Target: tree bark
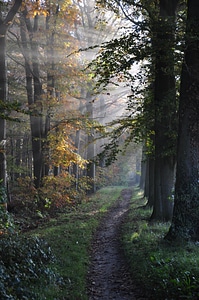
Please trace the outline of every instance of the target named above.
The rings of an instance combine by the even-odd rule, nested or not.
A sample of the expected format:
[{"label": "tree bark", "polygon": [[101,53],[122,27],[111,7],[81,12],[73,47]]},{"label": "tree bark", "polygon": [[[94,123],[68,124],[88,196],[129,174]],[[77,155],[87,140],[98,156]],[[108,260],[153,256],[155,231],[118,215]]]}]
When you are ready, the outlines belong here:
[{"label": "tree bark", "polygon": [[172,218],[172,210],[173,206],[172,201],[171,202],[174,179],[176,143],[175,139],[176,125],[176,96],[175,85],[174,62],[174,55],[173,50],[174,46],[175,18],[175,13],[178,1],[172,1],[160,0],[160,10],[158,23],[155,25],[154,32],[157,32],[153,42],[153,44],[155,55],[155,88],[154,93],[155,115],[155,150],[154,189],[155,187],[153,212],[151,218],[153,220],[162,220],[167,221]]},{"label": "tree bark", "polygon": [[[5,26],[1,25],[0,26],[0,71],[1,69],[0,76],[0,101],[1,101],[5,103],[7,102],[7,79],[6,58],[6,31]],[[6,183],[6,121],[4,117],[3,117],[1,118],[0,119],[0,179],[3,183],[4,187]]]},{"label": "tree bark", "polygon": [[[21,5],[22,1],[23,0],[15,0],[12,7],[11,8],[5,18],[0,17],[0,101],[1,101],[6,104],[7,100],[7,77],[6,56],[6,37],[7,31]],[[4,187],[7,187],[6,180],[6,122],[4,117],[3,114],[0,117],[0,180],[3,183]]]},{"label": "tree bark", "polygon": [[182,70],[181,79],[180,101],[179,112],[179,129],[177,155],[177,166],[175,191],[174,210],[172,223],[166,238],[172,240],[177,239],[184,240],[188,239],[195,240],[199,240],[199,156],[199,30],[199,1],[195,0],[189,0],[187,3],[188,8],[187,13],[186,44],[185,56]]},{"label": "tree bark", "polygon": [[149,178],[148,183],[149,187],[148,196],[148,201],[146,205],[148,207],[153,208],[154,206],[154,195],[155,189],[154,185],[155,183],[154,178],[154,174],[155,162],[153,157],[149,157],[148,160],[148,174]]},{"label": "tree bark", "polygon": [[[54,75],[55,70],[54,51],[54,37],[55,33],[54,28],[52,32],[50,30],[50,26],[51,12],[49,8],[49,14],[46,18],[46,25],[47,45],[47,64],[49,68],[47,72],[47,103],[51,103],[52,101],[55,96],[55,73]],[[50,129],[51,117],[50,104],[47,110],[47,111],[45,119],[45,127],[43,140],[44,140],[45,157],[44,158],[44,174],[42,175],[46,176],[50,174],[49,173],[50,168],[48,160],[49,154],[50,148],[49,150],[48,136]],[[56,23],[56,18],[55,21]]]},{"label": "tree bark", "polygon": [[146,169],[145,176],[144,191],[144,198],[145,196],[148,200],[149,192],[149,157],[147,157],[146,162]]},{"label": "tree bark", "polygon": [[140,189],[144,190],[145,188],[146,180],[145,182],[146,177],[147,163],[147,159],[145,153],[145,148],[143,145],[142,152],[141,167],[141,173],[139,185]]},{"label": "tree bark", "polygon": [[[42,109],[42,101],[41,97],[42,93],[42,86],[40,78],[38,56],[38,46],[37,41],[33,41],[33,37],[34,33],[38,31],[38,16],[34,16],[34,26],[32,26],[30,20],[27,16],[27,10],[25,9],[22,16],[21,21],[21,37],[22,41],[23,53],[25,60],[26,82],[27,95],[28,99],[28,103],[30,111],[30,121],[32,141],[33,164],[34,170],[34,179],[35,187],[38,188],[41,184],[43,166],[42,145],[43,132]],[[29,36],[29,41],[27,39],[26,30]],[[30,47],[27,46],[30,45]]]},{"label": "tree bark", "polygon": [[[95,163],[92,161],[95,156],[95,149],[94,136],[93,138],[94,131],[93,133],[91,129],[91,133],[88,136],[88,141],[87,154],[87,158],[90,162],[87,166],[87,176],[92,179],[91,187],[89,191],[91,193],[96,191],[95,177],[96,169]],[[93,117],[93,104],[91,100],[90,94],[88,91],[87,96],[87,111],[91,120]]]}]

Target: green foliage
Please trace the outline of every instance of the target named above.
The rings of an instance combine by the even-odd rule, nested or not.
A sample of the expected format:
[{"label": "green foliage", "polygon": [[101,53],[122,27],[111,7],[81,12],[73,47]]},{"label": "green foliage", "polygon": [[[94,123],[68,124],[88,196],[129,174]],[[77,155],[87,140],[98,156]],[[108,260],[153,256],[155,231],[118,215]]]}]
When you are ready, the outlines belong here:
[{"label": "green foliage", "polygon": [[44,240],[37,238],[17,236],[15,235],[4,236],[4,237],[0,239],[0,295],[1,300],[10,299],[16,300],[21,299],[39,299],[38,296],[34,292],[34,284],[39,284],[41,278],[45,278],[46,284],[55,283],[57,278],[52,270],[47,267],[47,264],[52,263],[54,259],[50,248]]},{"label": "green foliage", "polygon": [[[170,51],[165,51],[171,54],[172,60],[166,54],[166,67],[162,66],[162,72],[164,69],[165,74],[172,72],[178,82],[180,74],[182,62],[183,44],[185,24],[183,15],[184,11],[178,10],[178,16],[174,25],[172,18],[167,18],[163,21],[159,16],[159,3],[152,1],[130,1],[126,0],[122,1],[102,0],[97,1],[99,7],[113,11],[120,16],[125,16],[127,23],[123,23],[127,28],[120,33],[120,35],[112,40],[102,44],[97,56],[90,66],[96,79],[96,89],[106,87],[111,84],[120,86],[122,81],[123,85],[131,86],[131,89],[127,104],[127,116],[116,121],[110,135],[110,141],[105,147],[102,156],[108,155],[107,164],[113,163],[119,153],[118,140],[124,130],[129,133],[126,137],[126,144],[135,139],[138,141],[151,139],[150,143],[151,147],[147,152],[153,153],[153,141],[154,123],[155,117],[160,116],[165,122],[167,121],[170,125],[165,127],[167,129],[163,136],[166,141],[162,154],[165,156],[173,155],[175,148],[177,131],[176,122],[177,114],[176,116],[177,107],[174,99],[167,95],[165,103],[162,107],[162,111],[157,112],[157,104],[154,108],[154,90],[155,68],[158,57],[161,58],[160,49],[166,45]],[[176,27],[175,34],[175,41],[170,38],[172,45],[169,43],[162,45],[163,39],[157,39],[159,33],[162,32],[164,37],[168,29]],[[170,105],[170,109],[166,120],[165,115],[166,110]],[[166,29],[161,27],[162,24],[167,25]],[[179,81],[176,86],[179,88]],[[173,66],[173,58],[175,62]]]},{"label": "green foliage", "polygon": [[11,215],[8,213],[7,208],[7,194],[6,189],[3,185],[1,180],[0,189],[0,235],[3,234],[5,234],[13,232],[15,227],[14,225],[14,221]]},{"label": "green foliage", "polygon": [[1,183],[0,186],[0,204],[8,203],[7,202],[7,196],[6,189]]},{"label": "green foliage", "polygon": [[11,215],[12,214],[9,214],[6,208],[8,208],[0,203],[0,235],[2,235],[12,233],[15,231],[15,227],[14,220]]},{"label": "green foliage", "polygon": [[10,103],[6,102],[6,103],[1,100],[0,101],[0,117],[9,121],[21,122],[21,117],[13,117],[12,114],[13,111],[19,113],[28,114],[30,113],[23,109],[22,110],[21,104],[17,102]]},{"label": "green foliage", "polygon": [[38,290],[41,299],[55,300],[53,299],[87,300],[86,285],[89,262],[89,248],[90,248],[93,235],[100,221],[109,208],[118,198],[123,187],[108,187],[100,190],[86,201],[84,201],[76,207],[71,208],[67,213],[59,214],[56,218],[51,220],[47,225],[36,230],[33,234],[41,236],[47,241],[56,257],[55,266],[54,266],[63,279],[63,285],[60,286],[47,288],[38,286],[34,287]]},{"label": "green foliage", "polygon": [[[172,248],[167,250],[163,248],[158,255],[156,251],[155,254],[150,256],[151,263],[149,266],[151,271],[149,279],[154,285],[154,276],[156,276],[158,284],[156,288],[154,286],[154,290],[158,298],[164,296],[164,299],[181,299],[181,298],[188,299],[198,299],[199,294],[199,290],[198,286],[199,282],[198,276],[199,276],[195,263],[199,260],[195,257],[198,253],[197,249],[194,250],[194,245],[191,246],[192,252],[191,256],[189,253],[189,249],[188,252],[186,246],[184,251],[182,251],[182,246],[181,244],[179,253]],[[171,256],[171,250],[173,250],[173,256]]]},{"label": "green foliage", "polygon": [[163,239],[169,228],[169,223],[152,223],[149,221],[151,213],[152,212],[144,207],[145,201],[142,197],[139,190],[135,190],[132,206],[127,221],[123,226],[123,235],[122,240],[127,258],[129,262],[133,276],[138,285],[142,285],[142,290],[146,291],[147,296],[153,298],[165,300],[168,299],[198,299],[199,295],[199,273],[198,268],[199,258],[199,249],[197,243],[175,243],[171,245]]},{"label": "green foliage", "polygon": [[110,142],[104,145],[104,149],[98,155],[98,159],[101,160],[104,158],[105,158],[105,165],[108,166],[110,165],[117,160],[117,155],[122,151],[119,143],[118,139],[114,138],[112,138]]}]

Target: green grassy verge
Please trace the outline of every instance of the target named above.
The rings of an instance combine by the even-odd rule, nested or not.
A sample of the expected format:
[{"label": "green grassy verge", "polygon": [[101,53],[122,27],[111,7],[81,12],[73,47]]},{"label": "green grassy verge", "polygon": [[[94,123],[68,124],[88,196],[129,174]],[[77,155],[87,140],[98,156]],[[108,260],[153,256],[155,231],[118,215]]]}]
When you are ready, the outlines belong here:
[{"label": "green grassy verge", "polygon": [[122,240],[127,258],[131,267],[133,277],[137,282],[149,298],[149,294],[152,299],[170,300],[175,299],[199,299],[199,243],[178,244],[174,243],[169,243],[164,240],[165,235],[168,230],[170,224],[166,223],[151,223],[148,221],[151,214],[150,210],[141,208],[146,203],[139,189],[135,189],[132,199],[131,207],[127,219],[122,228]]},{"label": "green grassy verge", "polygon": [[43,238],[48,242],[56,258],[55,264],[48,266],[56,271],[63,278],[55,285],[46,284],[41,280],[40,284],[35,287],[40,296],[39,300],[43,299],[52,300],[64,299],[77,300],[86,300],[86,278],[88,269],[89,257],[89,249],[92,238],[92,235],[98,225],[100,220],[107,210],[118,198],[123,187],[108,187],[100,190],[90,198],[88,202],[83,203],[74,209],[66,213],[62,214],[57,218],[51,221],[45,226],[33,232],[32,234]]}]

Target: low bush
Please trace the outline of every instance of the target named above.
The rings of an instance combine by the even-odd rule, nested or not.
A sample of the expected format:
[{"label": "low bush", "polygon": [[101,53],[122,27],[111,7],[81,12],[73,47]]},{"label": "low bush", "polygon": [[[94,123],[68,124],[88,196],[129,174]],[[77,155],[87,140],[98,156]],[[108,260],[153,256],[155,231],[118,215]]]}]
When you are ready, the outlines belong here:
[{"label": "low bush", "polygon": [[18,178],[16,186],[12,188],[12,201],[8,203],[8,210],[15,215],[33,219],[39,218],[40,220],[46,218],[48,219],[48,216],[53,216],[57,213],[62,211],[66,208],[78,205],[85,199],[87,191],[90,189],[92,183],[88,176],[84,176],[78,179],[78,183],[73,176],[66,172],[56,176],[47,176],[43,178],[42,186],[40,188],[36,189],[34,185],[34,181],[29,177],[22,178]]},{"label": "low bush", "polygon": [[0,205],[0,235],[8,234],[13,233],[14,233],[15,229],[15,224],[12,215],[7,212],[6,207]]},{"label": "low bush", "polygon": [[53,262],[54,258],[50,248],[45,241],[36,237],[28,237],[17,235],[3,235],[0,240],[0,299],[2,300],[11,299],[9,300],[28,299],[39,299],[38,295],[35,294],[34,289],[34,285],[39,283],[41,278],[45,279],[46,285],[51,284],[56,284],[57,278],[55,274],[52,269],[48,268],[48,264]]}]

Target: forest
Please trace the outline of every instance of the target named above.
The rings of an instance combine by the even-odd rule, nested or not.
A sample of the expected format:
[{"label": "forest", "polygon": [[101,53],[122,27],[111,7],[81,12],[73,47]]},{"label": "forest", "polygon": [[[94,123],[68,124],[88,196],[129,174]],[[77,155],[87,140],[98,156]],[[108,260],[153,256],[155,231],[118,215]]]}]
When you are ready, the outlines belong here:
[{"label": "forest", "polygon": [[[92,238],[106,214],[112,212],[114,205],[119,205],[129,211],[121,221],[120,240],[136,284],[143,286],[144,292],[128,299],[186,299],[199,299],[199,274],[197,270],[199,234],[199,48],[199,2],[194,0],[0,0],[0,280],[0,299],[66,299],[75,300],[99,299],[106,300],[105,296],[87,298],[87,290],[94,290],[86,282],[90,264],[88,249],[92,248]],[[62,247],[56,246],[64,236],[68,236]],[[82,238],[81,256],[76,248],[79,243]],[[123,300],[122,296],[117,296],[116,300]]]}]

